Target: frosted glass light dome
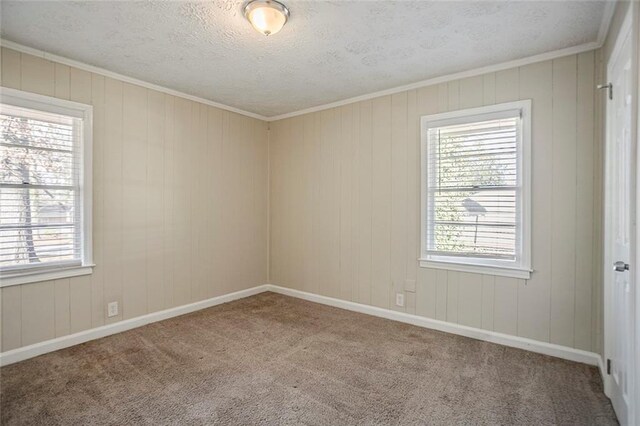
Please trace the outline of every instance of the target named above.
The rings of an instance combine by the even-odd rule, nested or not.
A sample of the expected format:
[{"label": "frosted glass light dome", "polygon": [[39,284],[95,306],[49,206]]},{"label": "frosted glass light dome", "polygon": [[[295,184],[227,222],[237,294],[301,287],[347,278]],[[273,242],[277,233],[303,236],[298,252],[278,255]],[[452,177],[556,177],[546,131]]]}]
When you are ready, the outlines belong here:
[{"label": "frosted glass light dome", "polygon": [[289,18],[289,11],[286,6],[274,0],[254,0],[246,5],[244,11],[245,16],[257,31],[267,36],[275,34],[281,30]]}]

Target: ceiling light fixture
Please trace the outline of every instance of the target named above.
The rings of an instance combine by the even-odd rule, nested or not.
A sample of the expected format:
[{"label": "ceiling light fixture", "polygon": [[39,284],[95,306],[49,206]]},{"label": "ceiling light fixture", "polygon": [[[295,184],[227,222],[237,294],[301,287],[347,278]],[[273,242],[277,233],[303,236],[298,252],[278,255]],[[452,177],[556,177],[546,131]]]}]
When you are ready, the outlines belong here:
[{"label": "ceiling light fixture", "polygon": [[290,15],[288,8],[285,5],[274,0],[253,0],[248,3],[244,9],[245,16],[257,31],[267,36],[275,34],[280,31],[287,21]]}]

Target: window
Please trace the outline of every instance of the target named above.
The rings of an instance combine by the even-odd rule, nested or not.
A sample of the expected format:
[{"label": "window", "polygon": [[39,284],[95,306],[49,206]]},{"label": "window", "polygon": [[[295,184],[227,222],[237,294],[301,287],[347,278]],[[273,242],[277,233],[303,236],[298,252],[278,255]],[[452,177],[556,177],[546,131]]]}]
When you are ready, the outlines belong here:
[{"label": "window", "polygon": [[91,163],[92,107],[88,105],[2,88],[0,101],[0,286],[4,286],[91,273]]},{"label": "window", "polygon": [[531,271],[530,258],[530,101],[515,102],[422,117],[422,246],[420,262],[421,266],[509,276],[528,279]]}]

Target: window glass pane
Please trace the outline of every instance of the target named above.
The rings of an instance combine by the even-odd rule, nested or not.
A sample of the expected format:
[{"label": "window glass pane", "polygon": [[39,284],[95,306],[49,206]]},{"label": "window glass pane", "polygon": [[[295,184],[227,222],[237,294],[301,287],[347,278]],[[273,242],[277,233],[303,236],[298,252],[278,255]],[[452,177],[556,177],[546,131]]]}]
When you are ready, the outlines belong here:
[{"label": "window glass pane", "polygon": [[508,185],[516,186],[517,182],[517,118],[497,120],[436,128],[429,131],[430,148],[429,165],[435,176],[433,184],[439,188],[451,188],[481,186]]},{"label": "window glass pane", "polygon": [[433,232],[435,237],[431,249],[436,252],[467,256],[486,257],[494,257],[504,259],[515,260],[516,230],[516,192],[513,188],[502,190],[466,191],[455,191],[437,192],[433,194]]},{"label": "window glass pane", "polygon": [[3,105],[3,112],[0,116],[0,269],[7,270],[29,266],[38,266],[49,263],[79,260],[81,256],[81,239],[79,219],[79,190],[78,181],[80,168],[77,142],[80,120],[69,117]]},{"label": "window glass pane", "polygon": [[3,183],[10,183],[17,184],[28,183],[32,185],[72,186],[74,182],[75,169],[77,168],[73,153],[69,151],[50,151],[29,147],[19,147],[0,145],[0,159],[3,169],[1,177]]},{"label": "window glass pane", "polygon": [[428,132],[427,171],[428,177],[427,228],[427,250],[433,255],[438,255],[515,261],[518,253],[519,209],[518,145],[519,139],[519,116],[454,125],[430,128]]}]

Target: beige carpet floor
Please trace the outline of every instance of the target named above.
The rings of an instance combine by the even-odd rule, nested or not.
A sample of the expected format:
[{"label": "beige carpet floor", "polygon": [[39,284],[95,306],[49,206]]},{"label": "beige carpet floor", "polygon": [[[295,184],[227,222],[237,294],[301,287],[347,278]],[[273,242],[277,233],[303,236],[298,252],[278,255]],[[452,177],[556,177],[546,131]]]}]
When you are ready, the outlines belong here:
[{"label": "beige carpet floor", "polygon": [[519,425],[598,425],[617,424],[609,400],[605,397],[597,369],[589,366],[294,299],[273,293],[262,294],[147,326],[1,368],[1,424],[110,424],[117,425],[140,424],[158,425],[171,424],[308,424],[329,425],[346,424]]}]

